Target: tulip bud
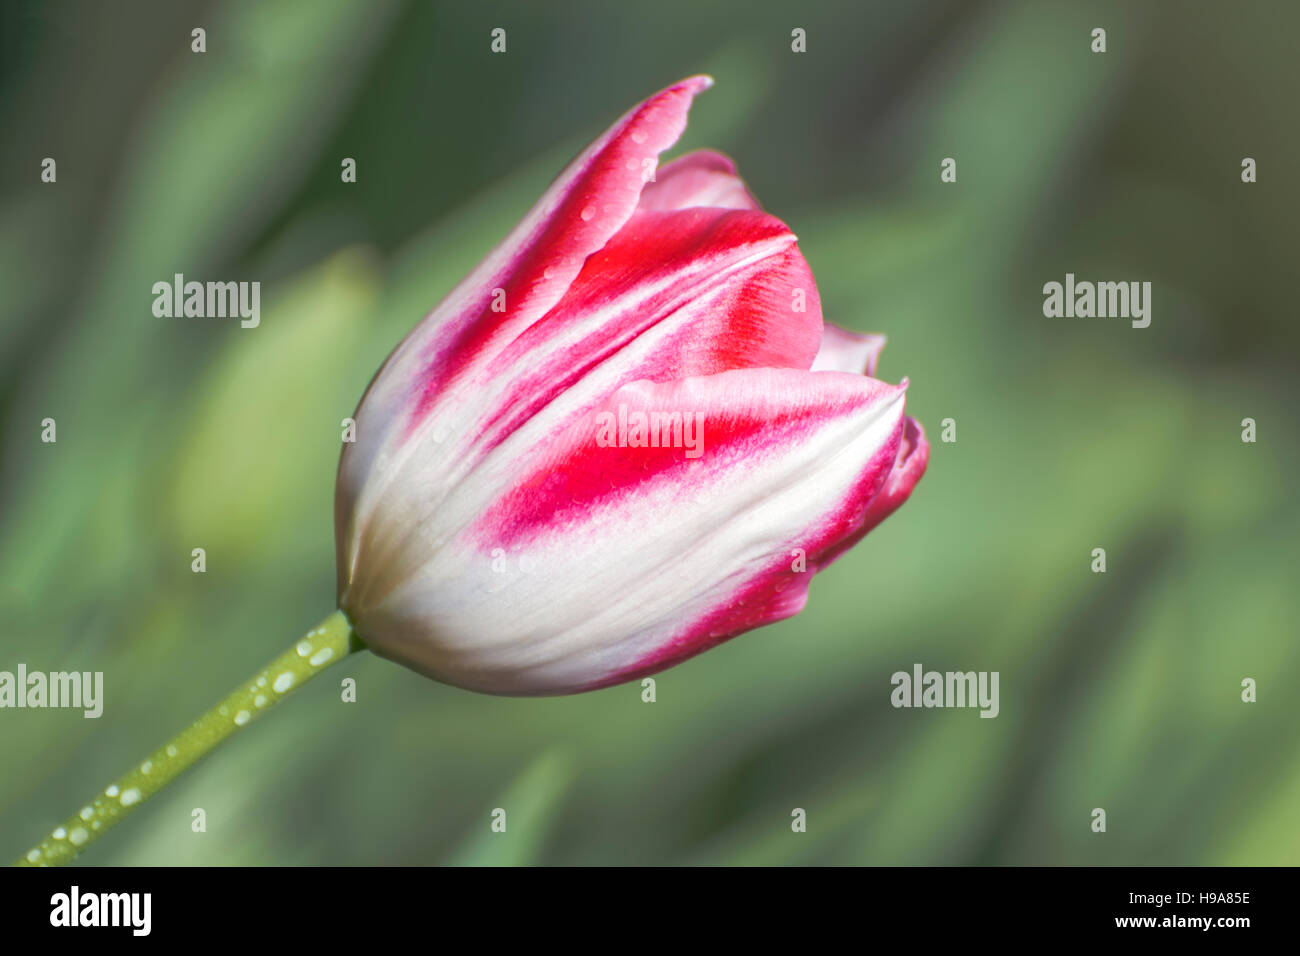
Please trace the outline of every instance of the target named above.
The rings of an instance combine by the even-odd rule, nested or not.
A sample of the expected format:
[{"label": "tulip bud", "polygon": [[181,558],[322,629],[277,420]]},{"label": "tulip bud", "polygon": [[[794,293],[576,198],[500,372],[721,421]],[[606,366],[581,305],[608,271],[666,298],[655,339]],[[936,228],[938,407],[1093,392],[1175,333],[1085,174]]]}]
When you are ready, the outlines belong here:
[{"label": "tulip bud", "polygon": [[391,354],[370,384],[355,414],[356,440],[344,446],[335,491],[339,605],[370,649],[433,678],[470,689],[501,694],[559,694],[599,688],[661,670],[744,631],[793,615],[804,606],[810,579],[902,503],[925,469],[929,449],[919,425],[904,415],[905,389],[870,378],[884,340],[823,325],[816,285],[788,227],[759,208],[727,158],[710,150],[689,154],[655,172],[659,155],[680,137],[692,98],[712,81],[698,76],[669,87],[629,111],[566,168],[517,227]]}]

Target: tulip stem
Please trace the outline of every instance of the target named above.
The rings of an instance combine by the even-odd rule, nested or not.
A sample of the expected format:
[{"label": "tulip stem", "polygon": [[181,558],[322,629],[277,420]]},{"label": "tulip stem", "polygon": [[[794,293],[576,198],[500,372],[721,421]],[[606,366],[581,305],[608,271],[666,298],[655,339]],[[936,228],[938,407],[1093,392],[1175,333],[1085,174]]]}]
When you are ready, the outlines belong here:
[{"label": "tulip stem", "polygon": [[340,611],[336,611],[201,717],[116,780],[14,864],[28,866],[60,865],[68,862],[231,735],[253,722],[264,712],[331,665],[364,646],[356,636],[346,616]]}]

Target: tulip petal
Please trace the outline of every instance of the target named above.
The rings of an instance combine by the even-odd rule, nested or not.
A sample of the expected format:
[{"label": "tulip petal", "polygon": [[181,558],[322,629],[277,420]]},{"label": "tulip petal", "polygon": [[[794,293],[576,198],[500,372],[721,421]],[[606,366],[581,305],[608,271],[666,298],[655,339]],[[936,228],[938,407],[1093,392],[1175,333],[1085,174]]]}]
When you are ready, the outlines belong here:
[{"label": "tulip petal", "polygon": [[738,175],[734,164],[727,156],[712,150],[699,150],[682,156],[664,165],[659,171],[655,179],[646,185],[640,199],[639,210],[662,211],[697,207],[721,207],[739,209],[760,209],[759,205]]},{"label": "tulip petal", "polygon": [[746,367],[809,368],[822,340],[820,303],[813,278],[786,225],[762,212],[711,208],[694,208],[675,212],[638,212],[604,248],[592,256],[559,305],[523,333],[488,367],[494,381],[510,384],[495,413],[484,415],[482,450],[489,450],[558,397],[565,399],[557,414],[570,414],[636,379],[664,381]]},{"label": "tulip petal", "polygon": [[825,323],[820,348],[812,364],[812,371],[841,371],[874,376],[879,356],[886,342],[886,336],[877,334],[864,334],[841,328],[830,323]]},{"label": "tulip petal", "polygon": [[[559,438],[533,446],[527,458],[491,459],[475,482],[464,484],[421,534],[408,542],[424,568],[420,581],[399,580],[354,611],[361,635],[371,626],[386,636],[381,653],[446,682],[498,693],[564,693],[609,684],[661,669],[745,630],[794,614],[803,606],[810,576],[836,556],[843,541],[861,536],[876,495],[889,485],[904,436],[904,389],[858,375],[785,369],[739,369],[675,382],[636,382],[624,387]],[[598,441],[601,424],[637,413],[679,414],[683,426],[678,447],[606,446]],[[686,415],[703,415],[701,454],[692,458]],[[915,470],[893,488],[901,501],[920,474]],[[487,503],[479,496],[492,485],[503,490]],[[802,554],[802,571],[793,568],[795,550]]]},{"label": "tulip petal", "polygon": [[483,365],[559,301],[591,253],[601,248],[631,217],[660,152],[672,145],[683,131],[692,97],[711,86],[712,79],[699,75],[674,84],[630,110],[571,163],[512,232],[399,345],[371,381],[356,411],[356,440],[344,447],[336,489],[336,539],[340,551],[339,592],[346,586],[360,546],[353,528],[367,527],[370,515],[406,456],[423,444],[440,444],[467,417],[458,403],[474,391]]},{"label": "tulip petal", "polygon": [[[713,83],[708,77],[692,77],[655,95],[631,110],[577,157],[563,172],[509,236],[448,298],[437,312],[421,325],[424,334],[416,336],[424,369],[420,377],[423,387],[411,415],[414,422],[422,420],[439,393],[467,369],[500,349],[558,302],[590,254],[600,249],[620,229],[636,209],[644,186],[654,171],[658,154],[675,143],[684,129],[692,98]],[[493,311],[494,302],[504,302],[503,310]]]},{"label": "tulip petal", "polygon": [[355,583],[350,599],[369,602],[387,567],[399,562],[406,544],[452,506],[442,497],[463,484],[483,485],[496,460],[510,461],[568,428],[621,386],[639,380],[664,381],[746,367],[809,368],[821,339],[821,314],[815,283],[786,226],[764,212],[701,208],[672,212],[639,212],[588,264],[560,303],[487,365],[474,389],[461,392],[457,409],[464,424],[457,432],[428,437],[405,450],[404,468],[421,474],[419,483],[395,483],[345,553],[351,566],[365,565],[369,580]]},{"label": "tulip petal", "polygon": [[[928,464],[929,446],[923,429],[917,421],[909,417],[906,420],[897,458],[889,477],[868,507],[861,534],[866,534],[897,509],[910,495],[912,489],[924,473]],[[850,546],[855,542],[849,541],[844,546]]]}]

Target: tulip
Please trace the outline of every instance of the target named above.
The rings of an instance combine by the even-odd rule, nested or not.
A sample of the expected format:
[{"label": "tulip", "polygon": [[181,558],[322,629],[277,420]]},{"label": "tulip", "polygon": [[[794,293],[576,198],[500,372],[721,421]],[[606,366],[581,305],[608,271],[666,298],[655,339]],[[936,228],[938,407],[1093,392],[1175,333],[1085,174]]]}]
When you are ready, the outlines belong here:
[{"label": "tulip", "polygon": [[743,632],[799,613],[811,579],[904,502],[925,469],[929,450],[920,426],[904,414],[906,383],[890,385],[872,378],[885,339],[824,325],[816,285],[788,227],[758,206],[729,159],[713,151],[692,152],[657,170],[658,156],[680,137],[692,98],[712,81],[696,76],[667,88],[629,111],[570,164],[508,237],[401,342],[371,381],[355,414],[355,441],[344,444],[337,477],[335,509],[339,608],[219,703],[104,789],[17,862],[30,865],[65,863],[222,742],[348,653],[365,647],[442,682],[496,694],[561,694],[595,689],[657,672]]},{"label": "tulip", "polygon": [[711,150],[691,153],[655,171],[659,155],[682,134],[691,100],[712,81],[697,76],[671,86],[630,110],[571,163],[506,239],[406,337],[375,376],[355,413],[357,439],[342,452],[336,491],[338,602],[370,649],[439,681],[495,694],[561,694],[595,689],[659,671],[742,632],[796,614],[806,602],[810,579],[903,502],[925,469],[928,448],[919,425],[904,415],[904,388],[871,379],[884,340],[823,324],[815,282],[788,226],[759,208],[729,159]]}]

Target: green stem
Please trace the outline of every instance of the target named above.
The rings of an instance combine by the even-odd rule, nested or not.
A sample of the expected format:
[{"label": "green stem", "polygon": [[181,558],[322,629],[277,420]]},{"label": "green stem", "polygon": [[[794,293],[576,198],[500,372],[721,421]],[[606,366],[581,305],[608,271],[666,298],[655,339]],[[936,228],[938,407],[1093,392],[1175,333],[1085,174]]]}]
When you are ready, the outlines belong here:
[{"label": "green stem", "polygon": [[14,864],[24,866],[60,865],[68,862],[230,736],[253,722],[265,711],[331,665],[363,646],[354,634],[350,623],[342,611],[336,611],[209,711],[107,787]]}]

